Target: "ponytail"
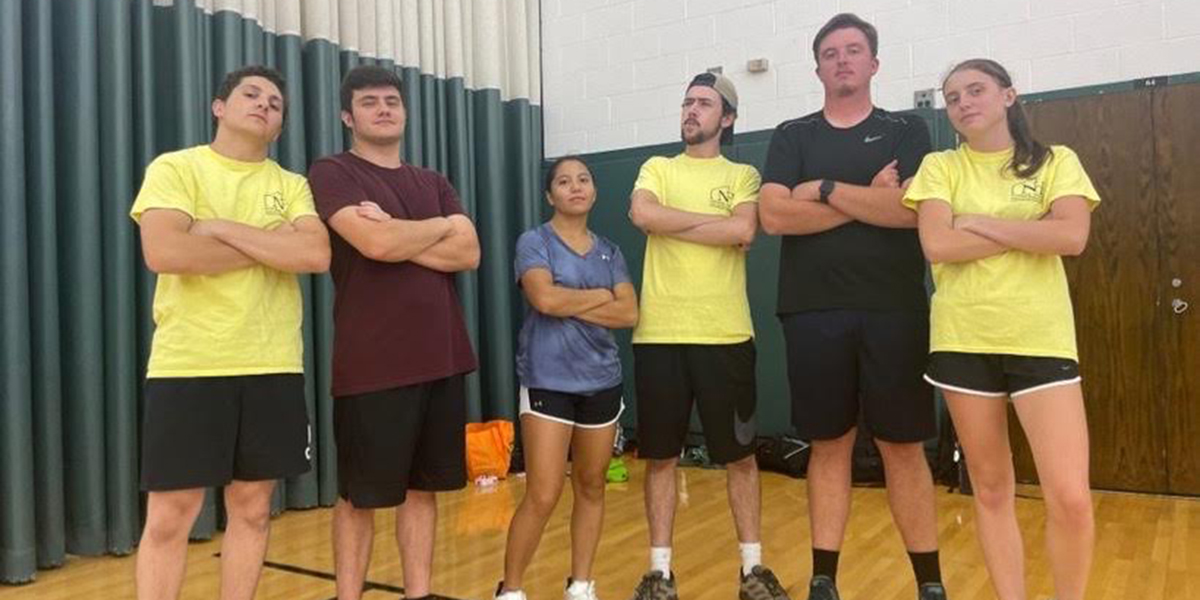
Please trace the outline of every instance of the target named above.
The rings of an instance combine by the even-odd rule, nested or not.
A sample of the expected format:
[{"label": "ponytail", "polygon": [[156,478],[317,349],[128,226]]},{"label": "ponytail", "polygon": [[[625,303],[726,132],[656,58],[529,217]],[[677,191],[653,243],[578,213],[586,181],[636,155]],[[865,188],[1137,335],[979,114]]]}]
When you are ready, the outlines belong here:
[{"label": "ponytail", "polygon": [[1014,141],[1014,153],[1010,163],[1006,166],[1019,178],[1029,178],[1034,176],[1048,160],[1052,153],[1049,147],[1033,137],[1022,103],[1018,99],[1007,109],[1007,119],[1009,132]]}]

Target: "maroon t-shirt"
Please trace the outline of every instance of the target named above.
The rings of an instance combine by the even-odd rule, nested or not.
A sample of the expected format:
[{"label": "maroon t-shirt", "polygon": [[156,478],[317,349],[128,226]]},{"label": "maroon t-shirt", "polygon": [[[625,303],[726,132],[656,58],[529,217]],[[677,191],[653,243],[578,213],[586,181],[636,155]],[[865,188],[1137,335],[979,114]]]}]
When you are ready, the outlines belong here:
[{"label": "maroon t-shirt", "polygon": [[[368,259],[330,227],[332,253],[331,272],[335,288],[332,395],[339,396],[354,395],[427,382],[474,370],[477,364],[465,326],[453,274],[443,273],[408,261],[392,263]],[[378,166],[349,152],[319,159],[309,168],[309,181],[320,217],[327,222],[339,209],[372,200],[394,218],[417,220],[465,213],[451,184],[437,172],[405,164],[397,169]]]}]

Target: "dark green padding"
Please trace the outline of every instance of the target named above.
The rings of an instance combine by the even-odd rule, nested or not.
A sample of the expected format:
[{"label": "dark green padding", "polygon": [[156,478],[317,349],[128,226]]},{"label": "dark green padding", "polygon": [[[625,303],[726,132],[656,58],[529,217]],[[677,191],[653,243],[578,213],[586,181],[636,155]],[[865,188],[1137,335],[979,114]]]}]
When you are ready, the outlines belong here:
[{"label": "dark green padding", "polygon": [[[390,61],[367,59],[327,41],[275,35],[233,11],[208,15],[188,1],[157,8],[151,0],[13,0],[0,2],[0,237],[0,583],[33,580],[37,569],[63,565],[66,555],[126,554],[135,550],[144,508],[138,485],[140,394],[153,326],[150,311],[155,277],[143,268],[136,227],[127,215],[147,164],[160,153],[211,140],[210,96],[225,72],[250,63],[277,67],[287,80],[288,112],[284,133],[271,153],[284,167],[303,173],[315,158],[343,150],[349,141],[340,122],[339,84],[344,71],[368,61],[396,70],[403,80],[410,113],[405,159],[448,175],[477,224],[485,257],[480,271],[459,277],[460,293],[482,368],[468,380],[471,419],[510,418],[515,414],[514,346],[520,306],[511,281],[511,248],[516,232],[532,224],[541,154],[541,109],[524,99],[504,101],[497,90],[468,90],[461,78],[439,79]],[[333,287],[327,275],[301,277],[305,303],[305,356],[314,444],[313,471],[279,485],[274,510],[331,505],[337,497],[330,386]],[[207,539],[222,524],[220,495],[211,490],[192,536]]]}]

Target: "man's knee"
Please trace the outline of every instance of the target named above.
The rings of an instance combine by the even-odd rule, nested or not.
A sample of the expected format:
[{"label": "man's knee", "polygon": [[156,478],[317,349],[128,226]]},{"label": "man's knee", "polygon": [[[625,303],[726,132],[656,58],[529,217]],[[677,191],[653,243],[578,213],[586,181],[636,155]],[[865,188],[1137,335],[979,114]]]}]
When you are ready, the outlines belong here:
[{"label": "man's knee", "polygon": [[844,464],[848,466],[852,456],[858,428],[852,428],[848,431],[835,439],[811,440],[811,447],[810,462],[818,462],[824,464]]},{"label": "man's knee", "polygon": [[273,482],[235,482],[226,488],[226,509],[229,520],[257,530],[264,530],[268,527],[270,519],[270,507],[274,486]]},{"label": "man's knee", "polygon": [[143,538],[153,542],[167,542],[184,538],[188,535],[202,507],[205,490],[194,490],[159,492],[149,492],[148,511]]},{"label": "man's knee", "polygon": [[726,463],[725,467],[728,473],[738,475],[749,475],[757,472],[757,468],[756,455],[750,454],[733,462]]}]

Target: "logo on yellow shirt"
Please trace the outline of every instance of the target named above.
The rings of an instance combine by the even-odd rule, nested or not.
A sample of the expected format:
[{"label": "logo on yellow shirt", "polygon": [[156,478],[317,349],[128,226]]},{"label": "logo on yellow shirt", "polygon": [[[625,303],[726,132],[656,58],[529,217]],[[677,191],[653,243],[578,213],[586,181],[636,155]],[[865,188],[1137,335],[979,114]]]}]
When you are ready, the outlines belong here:
[{"label": "logo on yellow shirt", "polygon": [[287,203],[284,199],[282,192],[271,192],[264,195],[263,199],[265,211],[268,215],[283,217],[286,213]]},{"label": "logo on yellow shirt", "polygon": [[1016,182],[1010,189],[1010,200],[1018,202],[1033,202],[1040,203],[1042,200],[1043,192],[1041,183],[1035,179],[1027,179]]},{"label": "logo on yellow shirt", "polygon": [[710,191],[710,206],[725,211],[731,211],[734,194],[732,190],[729,186],[723,186],[714,188]]}]

